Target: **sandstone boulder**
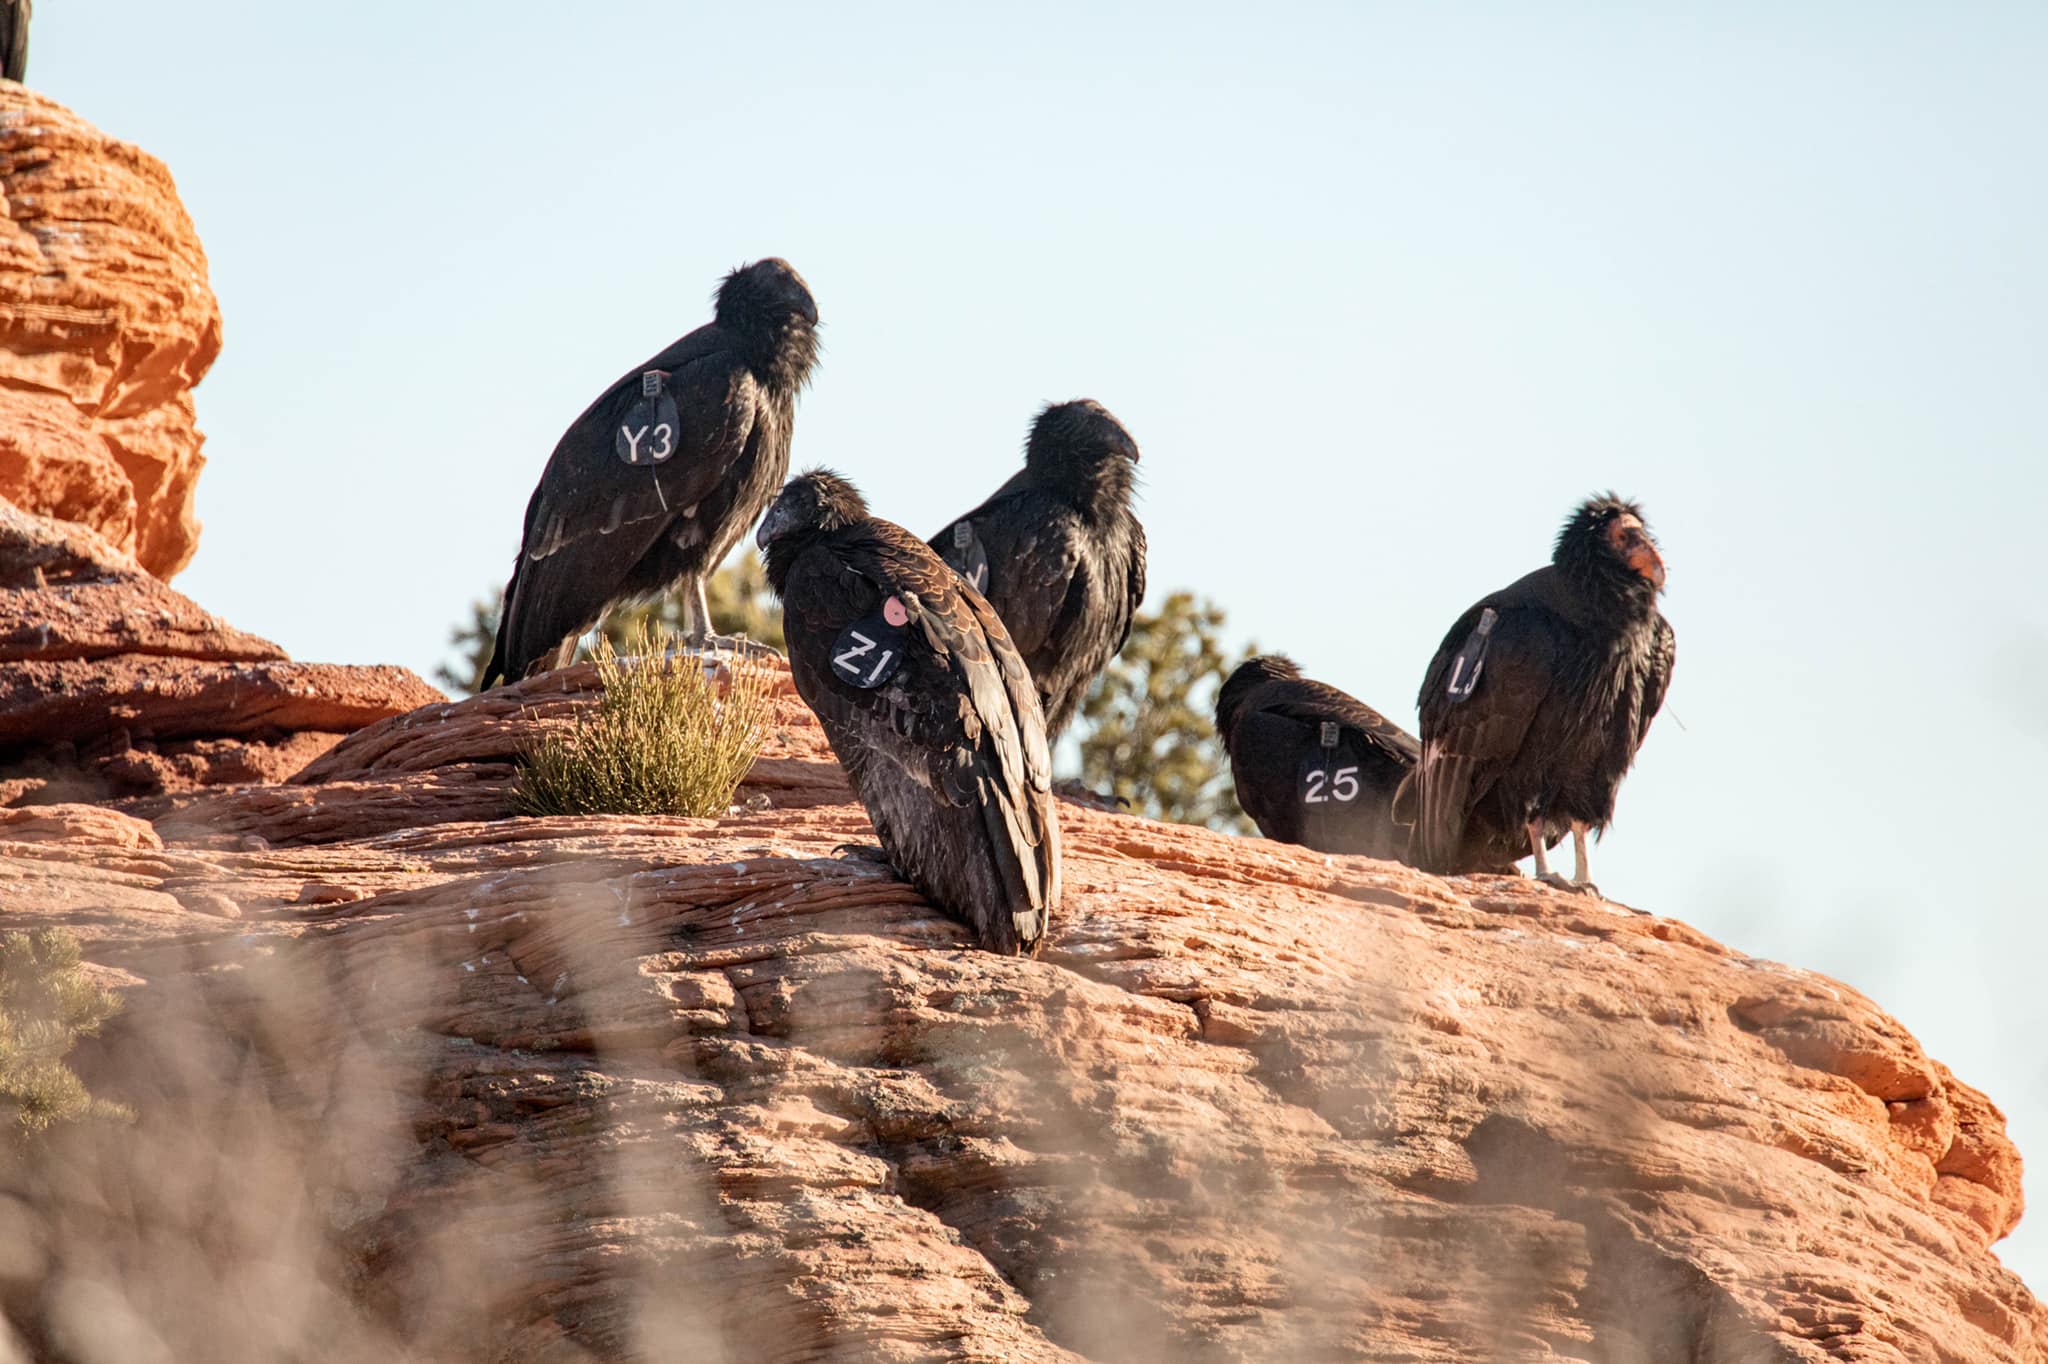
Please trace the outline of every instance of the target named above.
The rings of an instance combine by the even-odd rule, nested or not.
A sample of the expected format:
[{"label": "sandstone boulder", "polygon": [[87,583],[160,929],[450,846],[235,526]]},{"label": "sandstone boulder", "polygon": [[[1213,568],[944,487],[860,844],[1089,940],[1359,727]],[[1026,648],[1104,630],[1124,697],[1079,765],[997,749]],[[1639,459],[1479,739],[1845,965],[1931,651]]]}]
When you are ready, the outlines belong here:
[{"label": "sandstone boulder", "polygon": [[0,82],[0,187],[7,211],[0,223],[0,496],[29,511],[87,525],[163,580],[190,562],[200,530],[193,511],[194,482],[203,463],[191,392],[220,351],[221,318],[207,281],[206,258],[165,166],[133,146],[106,136],[63,107],[18,84]]},{"label": "sandstone boulder", "polygon": [[276,645],[219,622],[84,526],[37,516],[0,501],[0,803],[143,795],[286,778],[306,765],[350,730],[443,699],[440,693],[401,668],[295,664]]},{"label": "sandstone boulder", "polygon": [[585,683],[575,671],[366,728],[292,785],[257,787],[319,833],[297,848],[197,819],[210,796],[167,807],[153,828],[67,809],[0,824],[0,894],[14,926],[69,925],[129,1008],[78,1060],[94,1092],[135,1107],[135,1124],[78,1131],[6,1186],[0,1301],[26,1343],[71,1358],[290,1359],[312,1340],[336,1360],[1865,1360],[2040,1361],[2048,1313],[1987,1250],[2020,1216],[2019,1163],[1997,1110],[1853,989],[1727,948],[1680,924],[1510,878],[1451,878],[1063,805],[1068,903],[1038,961],[986,956],[888,870],[839,846],[872,838],[810,723],[782,715],[768,757],[800,804],[724,818],[455,819],[399,829],[408,782],[488,786],[510,750],[493,730],[556,721]]}]

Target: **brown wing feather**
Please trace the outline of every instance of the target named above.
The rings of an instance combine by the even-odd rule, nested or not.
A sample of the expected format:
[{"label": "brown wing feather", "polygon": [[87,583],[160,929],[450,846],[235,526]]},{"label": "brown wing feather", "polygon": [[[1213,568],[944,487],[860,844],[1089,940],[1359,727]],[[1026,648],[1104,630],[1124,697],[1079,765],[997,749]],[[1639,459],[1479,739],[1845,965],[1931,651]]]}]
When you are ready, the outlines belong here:
[{"label": "brown wing feather", "polygon": [[[631,592],[634,569],[665,536],[733,472],[747,445],[766,399],[752,373],[730,351],[710,348],[694,334],[613,383],[563,434],[528,504],[520,551],[507,589],[497,652],[489,672],[516,676],[557,646],[565,636],[589,627],[609,602]],[[639,396],[642,372],[666,368],[680,426],[671,458],[653,465],[628,465],[614,454],[614,431]]]},{"label": "brown wing feather", "polygon": [[[993,609],[921,543],[889,522],[869,522],[831,534],[800,555],[784,588],[785,626],[800,692],[818,714],[898,865],[938,903],[976,926],[986,945],[1003,951],[1034,947],[1059,901],[1058,832],[1050,791],[1050,757],[1033,681]],[[841,628],[871,613],[893,594],[910,614],[904,661],[889,683],[863,692],[831,676],[827,655]],[[978,881],[976,852],[988,857],[989,881]],[[971,838],[975,847],[939,846],[947,838]],[[947,817],[954,810],[968,815],[969,825]]]},{"label": "brown wing feather", "polygon": [[1636,736],[1638,745],[1643,741],[1654,718],[1660,710],[1675,667],[1675,632],[1667,619],[1660,614],[1656,617],[1655,635]]},{"label": "brown wing feather", "polygon": [[[1413,803],[1399,801],[1396,808],[1414,815],[1413,853],[1419,866],[1438,871],[1463,870],[1466,827],[1475,807],[1517,754],[1551,685],[1552,647],[1531,607],[1509,603],[1500,593],[1471,608],[1449,632],[1430,666],[1418,704],[1421,718],[1421,755],[1416,771]],[[1490,606],[1500,613],[1477,685],[1461,700],[1448,691],[1450,662],[1477,626],[1482,611]]]}]

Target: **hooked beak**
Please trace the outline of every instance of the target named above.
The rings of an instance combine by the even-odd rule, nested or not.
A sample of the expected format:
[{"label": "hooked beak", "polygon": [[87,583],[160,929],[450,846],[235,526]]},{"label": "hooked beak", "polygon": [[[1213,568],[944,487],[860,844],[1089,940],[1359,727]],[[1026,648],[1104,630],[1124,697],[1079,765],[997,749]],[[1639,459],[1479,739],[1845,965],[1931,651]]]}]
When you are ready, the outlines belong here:
[{"label": "hooked beak", "polygon": [[1667,573],[1665,564],[1657,550],[1645,540],[1632,547],[1627,558],[1628,565],[1661,592],[1665,585]]},{"label": "hooked beak", "polygon": [[794,511],[783,501],[779,499],[771,507],[759,526],[755,539],[757,547],[765,552],[771,543],[789,531],[795,518]]}]

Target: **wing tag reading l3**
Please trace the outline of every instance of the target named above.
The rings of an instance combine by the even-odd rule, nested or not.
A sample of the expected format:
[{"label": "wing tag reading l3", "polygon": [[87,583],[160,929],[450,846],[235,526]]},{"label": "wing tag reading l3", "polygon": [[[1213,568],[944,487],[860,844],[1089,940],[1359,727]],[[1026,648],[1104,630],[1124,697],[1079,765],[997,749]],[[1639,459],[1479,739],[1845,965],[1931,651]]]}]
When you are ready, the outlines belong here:
[{"label": "wing tag reading l3", "polygon": [[990,569],[986,553],[971,520],[964,519],[955,523],[951,529],[950,546],[944,557],[961,577],[983,595],[987,594],[990,578]]},{"label": "wing tag reading l3", "polygon": [[1491,607],[1483,609],[1479,622],[1454,657],[1446,692],[1454,703],[1470,698],[1479,683],[1492,632],[1498,620],[1497,613]]},{"label": "wing tag reading l3", "polygon": [[642,373],[640,396],[623,418],[615,434],[615,454],[628,465],[656,465],[674,455],[680,432],[677,406],[673,394],[667,390],[667,371],[649,370]]},{"label": "wing tag reading l3", "polygon": [[842,682],[861,690],[873,689],[886,683],[901,666],[907,635],[908,610],[898,597],[887,597],[877,611],[845,627],[834,642],[831,657],[831,668]]}]

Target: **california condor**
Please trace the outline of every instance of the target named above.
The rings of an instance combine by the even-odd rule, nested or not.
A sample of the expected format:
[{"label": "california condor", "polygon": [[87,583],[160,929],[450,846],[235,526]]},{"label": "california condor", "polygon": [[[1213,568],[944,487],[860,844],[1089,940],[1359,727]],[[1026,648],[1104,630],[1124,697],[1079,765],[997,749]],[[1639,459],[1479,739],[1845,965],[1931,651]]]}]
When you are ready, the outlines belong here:
[{"label": "california condor", "polygon": [[787,262],[770,257],[727,274],[717,293],[714,318],[623,376],[594,401],[561,437],[528,504],[521,547],[506,592],[495,648],[479,686],[564,664],[572,654],[576,639],[617,602],[685,587],[686,637],[702,646],[711,628],[704,581],[767,505],[787,475],[796,398],[817,359],[817,309],[805,282]]},{"label": "california condor", "polygon": [[[1539,878],[1591,891],[1586,834],[1602,832],[1613,815],[1617,791],[1668,688],[1675,658],[1675,633],[1655,605],[1667,571],[1638,505],[1610,494],[1588,500],[1574,512],[1557,537],[1551,563],[1473,605],[1447,633],[1429,668],[1419,696],[1422,754],[1413,780],[1414,854],[1419,865],[1438,871],[1463,870],[1475,837],[1521,830]],[[1570,883],[1548,871],[1545,843],[1568,827],[1573,835],[1576,866]]]},{"label": "california condor", "polygon": [[770,508],[758,532],[769,582],[783,603],[785,640],[797,690],[818,717],[894,865],[937,907],[973,927],[983,947],[1003,953],[1034,952],[1060,900],[1059,844],[1044,723],[1030,673],[993,608],[922,542],[894,523],[873,518],[855,487],[830,471],[816,470],[792,479]]},{"label": "california condor", "polygon": [[1417,740],[1374,710],[1337,688],[1305,677],[1291,659],[1267,654],[1241,663],[1219,689],[1216,705],[1217,730],[1229,755],[1238,802],[1266,837],[1326,852],[1400,858],[1407,852],[1408,830],[1392,821],[1392,798],[1420,755]]},{"label": "california condor", "polygon": [[1146,537],[1130,506],[1139,447],[1122,425],[1097,402],[1080,400],[1047,406],[1037,415],[1026,443],[1024,467],[977,507],[956,520],[930,542],[934,549],[993,605],[1035,680],[1050,739],[1057,739],[1071,720],[1092,681],[1125,644],[1145,589]]}]

